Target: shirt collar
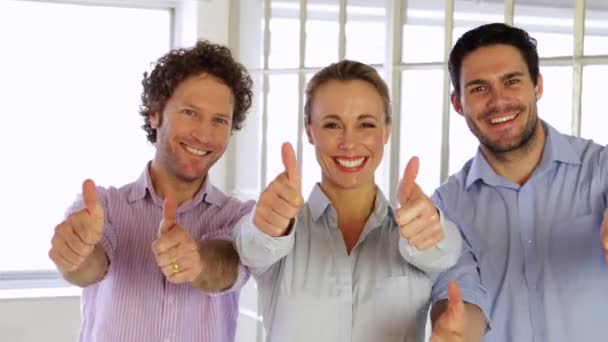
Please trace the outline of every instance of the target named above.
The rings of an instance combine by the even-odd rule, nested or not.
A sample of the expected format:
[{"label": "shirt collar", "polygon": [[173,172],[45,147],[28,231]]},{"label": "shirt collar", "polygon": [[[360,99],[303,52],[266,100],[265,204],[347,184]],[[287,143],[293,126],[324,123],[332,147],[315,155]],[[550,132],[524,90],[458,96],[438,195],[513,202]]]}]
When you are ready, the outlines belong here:
[{"label": "shirt collar", "polygon": [[[316,221],[326,214],[329,208],[334,209],[329,199],[321,188],[319,183],[317,183],[309,196],[307,203],[310,209],[313,221]],[[392,208],[384,195],[380,189],[376,186],[376,196],[374,209],[367,222],[373,227],[379,226],[388,214],[392,214]]]},{"label": "shirt collar", "polygon": [[[156,204],[162,207],[162,200],[157,195],[151,181],[149,169],[151,163],[148,163],[144,170],[134,184],[129,195],[128,199],[130,203],[144,199],[148,193]],[[186,210],[197,205],[202,201],[212,205],[221,206],[225,196],[209,182],[207,176],[198,193],[190,200],[180,206],[178,211]]]},{"label": "shirt collar", "polygon": [[[581,165],[581,155],[573,147],[570,143],[567,136],[555,130],[552,126],[541,120],[546,133],[546,139],[541,160],[533,175],[540,173],[552,167],[555,162],[559,162]],[[468,191],[470,186],[478,180],[481,180],[491,186],[500,186],[517,189],[518,185],[511,182],[497,175],[487,162],[479,148],[473,160],[465,182],[465,186]]]}]

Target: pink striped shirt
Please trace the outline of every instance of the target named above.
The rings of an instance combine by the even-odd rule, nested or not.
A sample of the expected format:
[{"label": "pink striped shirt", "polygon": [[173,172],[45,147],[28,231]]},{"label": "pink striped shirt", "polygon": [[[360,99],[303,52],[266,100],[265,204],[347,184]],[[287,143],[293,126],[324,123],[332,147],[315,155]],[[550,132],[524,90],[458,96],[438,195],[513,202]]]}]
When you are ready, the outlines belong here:
[{"label": "pink striped shirt", "polygon": [[[106,217],[102,242],[110,262],[108,273],[102,281],[83,290],[81,302],[81,327],[79,340],[85,342],[123,341],[127,342],[146,341],[176,342],[181,341],[234,341],[238,311],[239,290],[247,281],[249,274],[243,266],[239,265],[238,278],[233,287],[225,292],[217,294],[207,294],[186,284],[175,285],[166,281],[155,261],[151,246],[156,237],[162,213],[162,201],[155,193],[146,168],[137,181],[119,188],[97,188],[98,196]],[[206,181],[201,191],[191,200],[181,205],[177,210],[177,223],[189,231],[191,236],[201,240],[217,238],[232,239],[233,226],[245,214],[251,210],[253,202],[244,203],[227,196]],[[78,200],[72,206],[70,211],[83,207],[82,201]]]}]

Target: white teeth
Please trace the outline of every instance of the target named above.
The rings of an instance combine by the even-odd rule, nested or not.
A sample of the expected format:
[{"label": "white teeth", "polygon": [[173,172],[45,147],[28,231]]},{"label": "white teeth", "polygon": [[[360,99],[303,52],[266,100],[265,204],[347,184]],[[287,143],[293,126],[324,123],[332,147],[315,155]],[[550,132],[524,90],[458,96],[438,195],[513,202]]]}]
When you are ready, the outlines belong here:
[{"label": "white teeth", "polygon": [[186,150],[193,154],[200,156],[204,156],[211,152],[209,151],[205,151],[194,148],[187,146],[185,146]]},{"label": "white teeth", "polygon": [[493,124],[501,123],[509,121],[514,119],[517,115],[518,114],[513,114],[513,115],[502,117],[492,119],[491,122]]},{"label": "white teeth", "polygon": [[336,161],[343,167],[349,168],[353,168],[357,167],[361,165],[365,159],[365,157],[360,157],[362,158],[352,159],[344,159],[336,158]]}]

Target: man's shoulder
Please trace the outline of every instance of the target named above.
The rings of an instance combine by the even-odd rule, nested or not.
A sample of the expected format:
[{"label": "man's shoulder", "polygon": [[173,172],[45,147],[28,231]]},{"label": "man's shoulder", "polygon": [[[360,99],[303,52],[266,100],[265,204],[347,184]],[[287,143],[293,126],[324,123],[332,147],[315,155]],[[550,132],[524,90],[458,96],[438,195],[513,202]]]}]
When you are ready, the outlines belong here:
[{"label": "man's shoulder", "polygon": [[435,193],[438,193],[442,195],[447,195],[460,193],[465,191],[466,183],[468,178],[472,163],[473,159],[468,160],[459,171],[451,175],[436,189]]},{"label": "man's shoulder", "polygon": [[[129,183],[118,188],[113,186],[96,185],[95,190],[100,205],[106,210],[111,206],[117,203],[125,202],[129,197],[135,183]],[[66,216],[85,207],[84,204],[81,193],[76,193],[75,198],[64,213]]]},{"label": "man's shoulder", "polygon": [[105,199],[109,203],[120,201],[118,202],[127,201],[133,201],[137,197],[144,197],[146,189],[135,181],[121,186],[116,186],[112,185],[108,186],[97,186],[96,191],[101,200]]},{"label": "man's shoulder", "polygon": [[222,210],[226,210],[239,212],[251,210],[255,204],[255,201],[250,199],[243,199],[238,197],[234,195],[229,195],[225,193],[221,190],[212,184],[211,184],[208,191],[209,191],[208,195],[211,197],[210,199],[213,205],[217,206]]}]

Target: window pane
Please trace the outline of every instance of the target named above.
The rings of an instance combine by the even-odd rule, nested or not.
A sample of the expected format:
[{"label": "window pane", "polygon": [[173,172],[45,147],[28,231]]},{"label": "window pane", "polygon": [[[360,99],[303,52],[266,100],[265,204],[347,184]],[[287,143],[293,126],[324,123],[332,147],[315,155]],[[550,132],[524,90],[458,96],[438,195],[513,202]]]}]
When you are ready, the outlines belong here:
[{"label": "window pane", "polygon": [[525,4],[520,0],[516,0],[515,5],[514,25],[526,30],[531,36],[537,40],[538,48],[539,57],[570,56],[573,54],[573,37],[574,15],[573,2],[568,6],[533,6]]},{"label": "window pane", "polygon": [[[442,129],[442,87],[437,87],[443,83],[443,72],[440,68],[433,70],[410,70],[402,72],[402,104],[401,127],[400,176],[411,156],[416,155],[420,158],[420,171],[416,181],[429,196],[439,184],[440,180]],[[421,88],[429,91],[422,92]]]},{"label": "window pane", "polygon": [[357,2],[357,5],[347,4],[347,20],[345,29],[346,39],[346,49],[345,54],[347,59],[357,60],[369,64],[382,64],[384,61],[384,56],[386,40],[386,18],[387,14],[386,7],[386,2],[382,0],[367,0]]},{"label": "window pane", "polygon": [[271,1],[270,40],[269,68],[296,68],[299,66],[300,26],[300,9],[299,2],[291,1]]},{"label": "window pane", "polygon": [[[235,150],[232,155],[237,156],[234,161],[235,169],[232,173],[235,178],[234,187],[233,191],[238,195],[242,195],[245,198],[257,198],[261,190],[261,160],[262,124],[261,119],[263,108],[263,84],[264,78],[261,72],[251,73],[253,81],[253,96],[251,109],[245,121],[243,128],[234,135],[230,144]],[[247,172],[241,172],[241,170],[247,170]],[[230,156],[227,152],[225,156]]]},{"label": "window pane", "polygon": [[604,145],[608,145],[608,136],[606,133],[606,127],[608,127],[608,118],[605,105],[606,97],[605,82],[608,77],[608,65],[600,65],[596,66],[588,66],[584,68],[583,77],[582,111],[581,128],[581,136],[588,139],[592,139],[600,144]]},{"label": "window pane", "polygon": [[264,15],[264,8],[262,0],[240,0],[239,43],[240,60],[247,68],[260,69],[263,67]]},{"label": "window pane", "polygon": [[608,7],[606,1],[587,1],[586,3],[585,16],[586,14],[585,25],[584,50],[586,55],[598,55],[602,54],[604,55],[608,54]]},{"label": "window pane", "polygon": [[449,175],[458,172],[469,159],[473,158],[477,151],[479,145],[479,141],[469,129],[467,124],[465,118],[456,112],[451,107],[450,112],[450,126],[449,149]]},{"label": "window pane", "polygon": [[142,72],[149,69],[149,63],[169,49],[171,16],[169,10],[136,9],[71,5],[50,3],[9,1],[0,3],[0,43],[5,51],[19,52],[0,54],[0,90],[5,117],[0,144],[6,148],[3,154],[3,165],[14,165],[4,168],[0,183],[2,208],[12,208],[3,213],[4,226],[18,229],[0,229],[0,271],[19,270],[55,269],[47,255],[54,228],[63,218],[64,212],[80,192],[82,181],[90,177],[103,186],[126,184],[135,180],[153,155],[153,150],[141,128],[143,121],[138,112]]},{"label": "window pane", "polygon": [[559,131],[566,134],[571,134],[572,93],[572,67],[541,67],[541,72],[544,82],[544,89],[542,97],[538,102],[538,109],[539,117],[547,122]]},{"label": "window pane", "polygon": [[321,67],[337,61],[338,60],[339,40],[339,25],[338,21],[339,5],[325,5],[326,1],[322,0],[309,0],[307,6],[306,38],[305,65],[308,67]]},{"label": "window pane", "polygon": [[405,8],[403,32],[402,37],[402,58],[404,63],[431,62],[444,61],[444,43],[445,39],[444,26],[444,5],[443,1],[431,1],[415,0],[413,1],[407,1],[407,8]]},{"label": "window pane", "polygon": [[280,75],[270,75],[269,80],[268,109],[267,144],[267,172],[266,177],[267,183],[271,182],[277,176],[284,171],[281,154],[281,147],[284,142],[290,142],[295,150],[297,145],[298,121],[298,74],[282,74]]},{"label": "window pane", "polygon": [[454,7],[454,17],[453,42],[454,43],[467,31],[484,24],[498,22],[503,22],[504,18],[504,7],[502,3],[496,3],[466,0],[455,0]]}]

